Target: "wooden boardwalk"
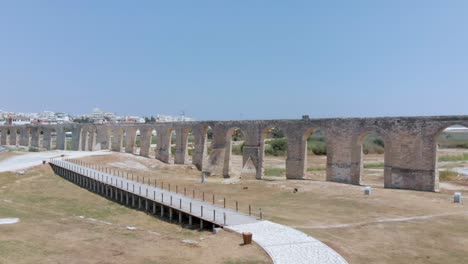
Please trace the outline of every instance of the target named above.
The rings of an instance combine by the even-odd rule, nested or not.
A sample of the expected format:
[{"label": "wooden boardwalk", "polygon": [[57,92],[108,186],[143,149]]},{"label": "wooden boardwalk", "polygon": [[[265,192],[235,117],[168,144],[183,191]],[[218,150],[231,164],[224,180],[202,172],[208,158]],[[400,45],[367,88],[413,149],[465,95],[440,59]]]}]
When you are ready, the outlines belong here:
[{"label": "wooden boardwalk", "polygon": [[254,223],[262,221],[256,217],[222,206],[206,201],[199,200],[183,194],[174,192],[123,177],[113,175],[102,171],[96,166],[89,165],[85,166],[69,160],[56,159],[52,159],[49,163],[56,174],[89,190],[121,203],[125,205],[147,211],[149,213],[163,217],[169,217],[170,221],[177,221],[182,224],[183,222],[187,223],[191,226],[199,224],[201,228],[213,226],[217,226],[221,227],[228,226]]}]

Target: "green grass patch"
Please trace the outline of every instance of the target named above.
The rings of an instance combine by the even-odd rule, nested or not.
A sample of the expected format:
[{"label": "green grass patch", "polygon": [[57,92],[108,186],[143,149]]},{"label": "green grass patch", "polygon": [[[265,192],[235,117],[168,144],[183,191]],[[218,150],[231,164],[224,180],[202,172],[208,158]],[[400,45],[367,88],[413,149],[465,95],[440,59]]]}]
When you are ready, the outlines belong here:
[{"label": "green grass patch", "polygon": [[277,177],[281,177],[286,175],[286,169],[282,168],[265,168],[264,171],[264,175],[267,176]]},{"label": "green grass patch", "polygon": [[452,170],[446,169],[447,170],[439,171],[439,180],[442,181],[451,181],[455,180],[458,176],[458,173]]},{"label": "green grass patch", "polygon": [[465,153],[461,155],[457,155],[443,156],[439,157],[438,161],[440,162],[457,161],[467,161],[468,159],[468,153]]},{"label": "green grass patch", "polygon": [[364,164],[364,168],[384,168],[384,163],[380,162],[381,163],[370,163]]}]

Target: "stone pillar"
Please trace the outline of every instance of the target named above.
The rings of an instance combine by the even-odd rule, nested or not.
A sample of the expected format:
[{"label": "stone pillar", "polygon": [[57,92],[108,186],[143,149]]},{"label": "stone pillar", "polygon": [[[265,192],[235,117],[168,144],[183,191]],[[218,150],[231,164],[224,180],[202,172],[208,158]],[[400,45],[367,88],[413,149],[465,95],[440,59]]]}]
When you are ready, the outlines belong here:
[{"label": "stone pillar", "polygon": [[85,151],[89,150],[88,147],[88,143],[89,137],[88,135],[89,127],[85,126],[83,126],[81,130],[81,137],[80,150]]},{"label": "stone pillar", "polygon": [[129,128],[127,129],[126,130],[126,141],[125,152],[128,153],[132,153],[132,155],[135,151],[136,132],[136,129],[134,128]]},{"label": "stone pillar", "polygon": [[168,163],[170,162],[171,150],[171,135],[172,130],[168,128],[160,128],[162,129],[157,129],[157,135],[158,133],[157,142],[156,159],[157,159],[163,162]]},{"label": "stone pillar", "polygon": [[82,139],[81,135],[82,127],[80,126],[76,126],[72,127],[72,133],[71,150],[72,150],[76,151],[81,150],[81,145]]},{"label": "stone pillar", "polygon": [[287,179],[303,179],[305,175],[305,162],[307,149],[306,143],[304,139],[304,131],[300,130],[290,130],[285,132],[288,139],[287,151],[286,168],[286,175]]},{"label": "stone pillar", "polygon": [[209,172],[213,175],[217,174],[220,175],[224,175],[225,161],[225,156],[228,151],[226,150],[229,145],[229,154],[230,152],[230,144],[228,144],[226,135],[227,131],[223,128],[215,126],[212,128],[213,132],[212,151],[209,156],[207,160],[206,165],[202,170]]},{"label": "stone pillar", "polygon": [[[336,129],[326,131],[327,155],[327,167],[326,178],[328,181],[360,185],[360,173],[359,171],[360,163],[353,160],[353,152],[358,150],[352,148],[353,136],[351,132],[344,129]],[[358,151],[362,151],[360,145]]]},{"label": "stone pillar", "polygon": [[116,152],[120,152],[122,151],[123,137],[123,129],[118,126],[115,126],[111,128],[112,138],[111,146],[111,150]]},{"label": "stone pillar", "polygon": [[96,128],[96,136],[95,145],[93,149],[96,150],[101,150],[110,149],[111,144],[110,141],[110,135],[111,131],[109,127],[105,125],[97,125]]},{"label": "stone pillar", "polygon": [[21,127],[19,128],[20,132],[19,145],[24,146],[29,146],[30,144],[30,135],[29,128],[27,127]]},{"label": "stone pillar", "polygon": [[390,134],[390,140],[385,141],[385,188],[406,189],[424,191],[439,191],[439,186],[438,169],[436,165],[437,161],[437,151],[436,138],[432,135],[426,136],[421,134],[420,131],[424,131],[424,129],[409,127],[406,132],[396,131]]},{"label": "stone pillar", "polygon": [[187,142],[189,130],[184,128],[179,128],[177,129],[176,130],[176,143],[175,158],[174,163],[177,164],[185,164],[185,161],[188,153],[187,152]]},{"label": "stone pillar", "polygon": [[42,147],[48,150],[51,150],[52,141],[51,130],[53,130],[49,127],[45,127],[43,130],[43,136]]},{"label": "stone pillar", "polygon": [[0,141],[0,144],[3,145],[8,145],[8,135],[9,137],[8,133],[9,129],[7,127],[3,127],[2,130]]},{"label": "stone pillar", "polygon": [[18,133],[17,133],[18,131],[16,127],[14,128],[10,128],[9,143],[9,145],[14,145],[15,147],[18,143]]},{"label": "stone pillar", "polygon": [[205,166],[206,162],[207,150],[207,129],[209,128],[205,128],[200,126],[197,126],[192,129],[192,132],[194,136],[194,150],[192,158],[192,163],[196,166],[198,170],[202,170]]},{"label": "stone pillar", "polygon": [[87,148],[89,151],[93,151],[97,149],[95,148],[96,144],[96,129],[93,125],[93,127],[90,127],[88,131],[88,137]]},{"label": "stone pillar", "polygon": [[59,150],[65,150],[66,148],[66,135],[65,130],[63,126],[60,126],[56,128],[56,149]]},{"label": "stone pillar", "polygon": [[30,129],[31,137],[31,141],[30,143],[32,147],[34,147],[38,148],[39,146],[39,137],[40,129],[37,127],[31,127]]},{"label": "stone pillar", "polygon": [[147,127],[146,127],[138,129],[140,130],[140,156],[149,157],[149,152],[152,138],[152,134],[153,128]]}]

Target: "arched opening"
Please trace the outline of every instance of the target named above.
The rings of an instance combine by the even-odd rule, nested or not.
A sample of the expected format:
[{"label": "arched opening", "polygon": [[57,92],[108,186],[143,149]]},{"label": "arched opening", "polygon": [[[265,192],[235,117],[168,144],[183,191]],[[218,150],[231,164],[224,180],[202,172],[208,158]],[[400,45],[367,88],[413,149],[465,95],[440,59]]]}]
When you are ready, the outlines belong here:
[{"label": "arched opening", "polygon": [[39,129],[38,134],[38,145],[41,149],[43,147],[44,143],[44,130],[41,128],[37,128]]},{"label": "arched opening", "polygon": [[306,148],[305,169],[305,178],[308,179],[324,181],[326,180],[327,166],[327,149],[326,134],[321,130],[312,128],[307,130],[304,136],[304,140]]},{"label": "arched opening", "polygon": [[21,145],[21,139],[20,141],[21,137],[21,133],[20,129],[16,129],[16,131],[15,144],[13,144],[17,146]]},{"label": "arched opening", "polygon": [[227,171],[224,172],[224,176],[235,177],[240,177],[243,167],[243,153],[245,142],[245,138],[243,133],[240,128],[235,127],[228,130],[227,135],[228,145],[229,151],[227,151],[227,163],[228,161]]},{"label": "arched opening", "polygon": [[138,128],[135,133],[135,138],[134,151],[133,153],[137,155],[141,154],[140,153],[141,145],[141,132]]},{"label": "arched opening", "polygon": [[454,183],[463,178],[462,175],[468,175],[468,127],[461,125],[454,125],[446,128],[437,134],[435,142],[436,142],[435,165],[436,178],[441,182],[450,182]]},{"label": "arched opening", "polygon": [[7,132],[6,139],[6,145],[11,145],[11,130],[9,129],[7,129],[6,134]]},{"label": "arched opening", "polygon": [[364,134],[359,138],[360,152],[361,157],[360,161],[360,181],[361,185],[384,188],[385,182],[385,142],[383,137],[376,133],[372,132],[369,132]]},{"label": "arched opening", "polygon": [[210,125],[206,129],[205,140],[204,151],[205,159],[207,159],[212,152],[213,148],[213,130]]},{"label": "arched opening", "polygon": [[191,164],[192,162],[195,149],[195,138],[193,132],[194,131],[190,128],[188,129],[187,130],[187,139],[186,146],[187,151],[186,158],[187,159],[186,163]]},{"label": "arched opening", "polygon": [[153,129],[151,133],[150,144],[150,156],[154,158],[156,156],[157,144],[158,139],[157,130],[155,129]]},{"label": "arched opening", "polygon": [[124,129],[122,129],[122,133],[119,135],[121,136],[120,141],[120,152],[124,152],[126,151],[127,135],[127,131]]},{"label": "arched opening", "polygon": [[91,134],[89,130],[86,130],[85,132],[85,136],[83,140],[83,149],[81,150],[85,151],[89,151],[92,150],[88,147],[90,146]]},{"label": "arched opening", "polygon": [[50,136],[50,149],[52,150],[56,150],[57,148],[57,133],[56,129],[52,128],[51,127]]},{"label": "arched opening", "polygon": [[263,176],[268,177],[286,177],[286,162],[287,156],[288,142],[287,138],[285,134],[280,128],[276,127],[269,127],[263,131],[261,144],[263,144],[262,148],[263,150]]},{"label": "arched opening", "polygon": [[72,143],[73,133],[71,128],[67,127],[64,128],[65,136],[65,150],[72,150]]},{"label": "arched opening", "polygon": [[176,150],[177,135],[175,129],[170,129],[169,135],[170,133],[169,149],[168,147],[169,155],[169,159],[168,163],[174,162]]}]

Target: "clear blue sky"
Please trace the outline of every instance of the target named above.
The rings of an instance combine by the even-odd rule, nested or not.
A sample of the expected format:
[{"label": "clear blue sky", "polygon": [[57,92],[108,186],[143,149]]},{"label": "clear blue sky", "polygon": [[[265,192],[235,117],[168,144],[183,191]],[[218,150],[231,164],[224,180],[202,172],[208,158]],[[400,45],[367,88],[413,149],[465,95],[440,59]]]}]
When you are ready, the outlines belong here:
[{"label": "clear blue sky", "polygon": [[415,1],[346,1],[219,1],[15,1],[0,1],[0,109],[25,112],[49,110],[84,113],[96,107],[122,114],[150,115],[159,113],[178,114],[182,112],[201,120],[300,118],[304,113],[314,117],[337,117],[468,114],[468,1]]}]

